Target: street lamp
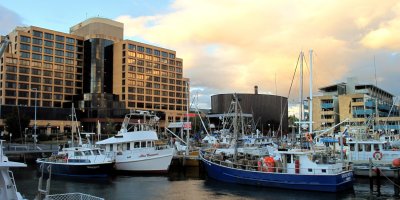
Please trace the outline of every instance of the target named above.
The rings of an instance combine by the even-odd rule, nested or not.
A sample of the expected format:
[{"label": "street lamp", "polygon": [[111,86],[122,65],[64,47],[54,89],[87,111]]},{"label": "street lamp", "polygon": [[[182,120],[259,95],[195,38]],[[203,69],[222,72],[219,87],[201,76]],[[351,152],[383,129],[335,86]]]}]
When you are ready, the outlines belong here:
[{"label": "street lamp", "polygon": [[36,151],[36,140],[37,136],[36,133],[37,125],[37,121],[36,123],[37,117],[36,119],[37,113],[36,115],[37,111],[37,88],[33,88],[31,89],[35,91],[35,100],[34,115],[34,136],[33,134],[34,140],[34,148]]},{"label": "street lamp", "polygon": [[57,133],[56,131],[57,144],[58,144],[58,139],[59,127],[57,125],[57,131],[56,129]]},{"label": "street lamp", "polygon": [[12,134],[13,133],[9,133],[10,139],[10,144],[11,146]]}]

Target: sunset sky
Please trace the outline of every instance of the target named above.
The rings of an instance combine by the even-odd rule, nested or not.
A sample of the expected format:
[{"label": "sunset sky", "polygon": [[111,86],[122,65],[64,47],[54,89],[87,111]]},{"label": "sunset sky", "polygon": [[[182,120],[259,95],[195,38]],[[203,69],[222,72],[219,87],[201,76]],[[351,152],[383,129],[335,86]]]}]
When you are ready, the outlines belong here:
[{"label": "sunset sky", "polygon": [[[15,0],[0,2],[0,34],[6,35],[16,26],[37,26],[68,33],[70,27],[90,17],[102,17],[112,19],[125,24],[124,38],[152,44],[174,50],[184,62],[184,77],[190,78],[192,96],[197,95],[199,99],[198,107],[209,108],[211,95],[222,93],[252,93],[256,84],[259,88],[259,93],[268,94],[276,94],[287,97],[300,51],[304,51],[307,58],[304,69],[305,92],[308,97],[309,49],[314,50],[313,75],[313,91],[318,93],[318,88],[345,81],[349,77],[357,77],[360,83],[376,84],[383,89],[398,97],[400,93],[400,1],[395,0],[375,1],[354,0],[350,1],[320,0],[289,1],[285,0],[276,1],[264,0],[184,0],[166,1],[162,0],[78,1],[29,1]],[[299,78],[297,73],[290,97],[291,112],[297,111],[292,106],[298,102]]]}]

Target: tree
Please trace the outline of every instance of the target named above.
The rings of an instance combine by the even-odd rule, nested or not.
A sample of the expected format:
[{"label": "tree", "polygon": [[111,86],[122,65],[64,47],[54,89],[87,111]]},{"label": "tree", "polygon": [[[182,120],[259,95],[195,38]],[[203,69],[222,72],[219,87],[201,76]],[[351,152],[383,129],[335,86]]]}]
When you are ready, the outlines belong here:
[{"label": "tree", "polygon": [[31,120],[31,118],[27,115],[22,112],[19,112],[19,108],[20,107],[16,106],[14,108],[13,106],[12,112],[7,115],[4,122],[5,124],[5,129],[8,133],[12,133],[12,137],[13,139],[18,138],[18,137],[22,139],[24,134],[23,131],[25,131],[25,128],[29,127],[29,124]]},{"label": "tree", "polygon": [[116,124],[114,123],[113,122],[110,118],[105,119],[108,121],[105,123],[104,132],[101,134],[107,134],[107,135],[111,134],[115,134],[116,132]]}]

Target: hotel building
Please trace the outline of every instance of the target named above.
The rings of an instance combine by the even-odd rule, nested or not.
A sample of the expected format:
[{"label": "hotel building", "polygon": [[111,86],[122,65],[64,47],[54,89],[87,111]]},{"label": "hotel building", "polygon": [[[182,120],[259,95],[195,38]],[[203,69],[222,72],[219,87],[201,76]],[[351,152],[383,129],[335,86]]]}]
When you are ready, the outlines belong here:
[{"label": "hotel building", "polygon": [[4,127],[4,118],[11,109],[16,107],[31,117],[31,127],[33,127],[34,112],[37,116],[37,125],[40,133],[65,132],[72,128],[70,116],[73,102],[79,114],[78,119],[86,131],[96,131],[95,127],[98,121],[104,123],[111,119],[115,122],[120,122],[129,110],[144,110],[158,112],[162,115],[163,121],[180,121],[187,109],[188,85],[189,80],[183,77],[183,60],[176,57],[175,51],[130,40],[123,40],[123,24],[112,20],[101,18],[90,18],[70,28],[70,33],[65,33],[33,26],[27,27],[18,27],[8,34],[11,43],[1,58],[0,96],[1,108],[1,116],[0,127]]}]

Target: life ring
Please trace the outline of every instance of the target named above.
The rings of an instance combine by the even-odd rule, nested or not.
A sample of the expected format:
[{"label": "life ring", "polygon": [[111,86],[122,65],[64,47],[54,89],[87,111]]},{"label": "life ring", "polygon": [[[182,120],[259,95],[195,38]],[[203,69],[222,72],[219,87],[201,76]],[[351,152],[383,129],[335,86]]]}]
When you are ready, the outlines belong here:
[{"label": "life ring", "polygon": [[381,152],[377,151],[375,153],[374,151],[373,158],[376,160],[381,160],[383,156],[383,154]]},{"label": "life ring", "polygon": [[308,142],[313,142],[312,135],[310,133],[306,133],[305,135]]}]

